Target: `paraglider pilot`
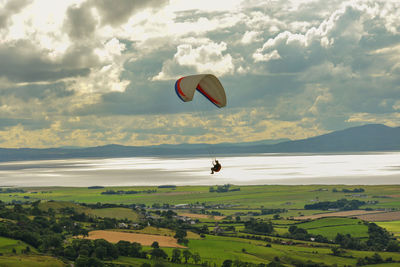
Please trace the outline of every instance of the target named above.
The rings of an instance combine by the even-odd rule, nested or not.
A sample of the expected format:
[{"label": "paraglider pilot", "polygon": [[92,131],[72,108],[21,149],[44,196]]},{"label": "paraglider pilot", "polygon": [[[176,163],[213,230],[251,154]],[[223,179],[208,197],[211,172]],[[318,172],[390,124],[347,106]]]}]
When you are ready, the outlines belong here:
[{"label": "paraglider pilot", "polygon": [[214,165],[211,169],[211,174],[214,174],[214,172],[219,172],[221,169],[221,164],[217,161],[219,160],[215,160],[215,164],[213,161],[213,165]]}]

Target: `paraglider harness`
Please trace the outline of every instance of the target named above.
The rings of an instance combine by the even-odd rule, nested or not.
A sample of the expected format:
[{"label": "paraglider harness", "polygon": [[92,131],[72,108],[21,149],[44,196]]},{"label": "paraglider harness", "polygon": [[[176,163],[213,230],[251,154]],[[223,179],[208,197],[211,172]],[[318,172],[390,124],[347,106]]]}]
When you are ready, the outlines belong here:
[{"label": "paraglider harness", "polygon": [[213,165],[214,165],[211,169],[211,174],[214,174],[214,172],[218,172],[220,171],[222,167],[220,163],[216,160],[215,159],[215,164],[213,161]]}]

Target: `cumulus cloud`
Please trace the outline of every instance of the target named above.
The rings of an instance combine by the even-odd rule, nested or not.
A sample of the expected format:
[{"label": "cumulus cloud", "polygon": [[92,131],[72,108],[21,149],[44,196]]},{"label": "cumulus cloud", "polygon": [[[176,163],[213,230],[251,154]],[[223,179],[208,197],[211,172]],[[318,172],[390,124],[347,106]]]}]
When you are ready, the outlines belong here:
[{"label": "cumulus cloud", "polygon": [[187,74],[191,74],[184,68],[188,68],[197,73],[212,73],[218,76],[222,76],[226,74],[231,74],[234,70],[234,66],[232,56],[229,54],[222,53],[227,50],[227,44],[223,42],[217,43],[210,42],[210,43],[194,47],[190,44],[179,45],[173,59],[168,60],[163,64],[162,71],[157,76],[153,77],[153,80],[165,80],[174,79],[182,75],[182,69]]},{"label": "cumulus cloud", "polygon": [[0,5],[0,29],[6,27],[8,23],[10,18],[12,15],[17,13],[22,10],[25,6],[29,4],[33,0],[9,0],[1,6],[1,2]]},{"label": "cumulus cloud", "polygon": [[166,5],[170,0],[94,0],[90,3],[97,8],[101,16],[102,24],[109,24],[112,26],[117,26],[127,21],[136,11],[146,8],[150,8],[159,9]]},{"label": "cumulus cloud", "polygon": [[241,41],[243,44],[247,44],[257,42],[262,40],[262,38],[260,36],[261,32],[253,31],[246,31],[243,36],[241,40]]},{"label": "cumulus cloud", "polygon": [[85,3],[80,6],[72,6],[67,9],[66,14],[65,27],[67,32],[71,39],[75,41],[79,41],[91,38],[93,38],[97,23],[96,19],[92,13],[91,6],[87,3]]},{"label": "cumulus cloud", "polygon": [[21,40],[8,45],[0,45],[0,76],[6,78],[11,81],[20,82],[52,81],[73,76],[86,76],[90,71],[85,65],[64,65],[59,62],[54,62],[47,57],[46,51],[41,50],[33,45],[29,41]]}]

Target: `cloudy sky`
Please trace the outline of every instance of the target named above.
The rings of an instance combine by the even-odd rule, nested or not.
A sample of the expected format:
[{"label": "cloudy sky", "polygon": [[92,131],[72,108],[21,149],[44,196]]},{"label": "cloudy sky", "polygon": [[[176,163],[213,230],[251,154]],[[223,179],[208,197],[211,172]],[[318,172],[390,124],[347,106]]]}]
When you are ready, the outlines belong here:
[{"label": "cloudy sky", "polygon": [[[283,138],[298,139],[368,123],[383,123],[389,126],[400,126],[400,2],[396,0],[373,1],[301,0],[283,1],[271,0],[73,0],[0,0],[0,147],[34,147],[93,146],[109,144],[144,145],[213,142],[236,142]],[[229,106],[220,110],[203,100],[201,95],[196,95],[194,103],[184,103],[175,95],[174,84],[178,77],[198,73],[212,73],[219,77],[226,90]]]}]

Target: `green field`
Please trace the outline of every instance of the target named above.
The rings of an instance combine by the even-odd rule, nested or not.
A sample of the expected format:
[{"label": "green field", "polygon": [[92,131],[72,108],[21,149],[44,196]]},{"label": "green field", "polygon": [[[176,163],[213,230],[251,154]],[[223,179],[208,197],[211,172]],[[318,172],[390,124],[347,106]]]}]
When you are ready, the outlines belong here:
[{"label": "green field", "polygon": [[60,210],[64,208],[73,208],[76,212],[99,217],[104,217],[120,219],[127,219],[135,222],[139,220],[140,217],[137,212],[132,210],[132,209],[120,207],[111,208],[93,209],[79,205],[74,203],[64,201],[58,202],[60,201],[47,201],[39,203],[39,208],[46,211],[50,208],[54,210]]},{"label": "green field", "polygon": [[[12,267],[17,266],[21,266],[36,267],[34,266],[43,267],[51,267],[66,266],[63,262],[58,259],[54,257],[39,255],[36,249],[29,245],[19,240],[12,239],[4,237],[0,237],[0,253],[2,254],[0,257],[0,266],[8,266]],[[29,254],[23,254],[22,251],[27,249],[25,248],[29,247]],[[13,249],[16,249],[14,254]]]},{"label": "green field", "polygon": [[392,221],[390,222],[374,222],[378,225],[386,229],[390,232],[394,234],[397,238],[400,238],[400,221]]},{"label": "green field", "polygon": [[[196,251],[203,255],[207,255],[202,258],[221,264],[225,259],[229,259],[233,260],[237,259],[257,263],[263,263],[271,261],[276,257],[278,257],[288,262],[296,260],[306,261],[310,259],[315,262],[336,263],[340,266],[347,265],[355,265],[357,259],[351,258],[337,257],[333,256],[330,248],[299,246],[292,246],[275,244],[271,244],[271,248],[265,246],[267,242],[236,238],[213,236],[208,236],[202,240],[190,240],[189,247],[192,251]],[[362,251],[363,252],[347,250],[347,255],[359,255],[360,257],[371,256],[375,253],[374,252]],[[381,253],[383,258],[392,257],[395,259],[400,260],[400,254],[384,252],[385,253]],[[303,244],[313,244],[311,243],[303,242]],[[243,254],[243,248],[245,251]]]},{"label": "green field", "polygon": [[[309,204],[317,201],[331,201],[343,198],[354,199],[358,199],[362,201],[376,200],[380,203],[373,205],[365,205],[374,208],[400,208],[400,197],[398,193],[400,190],[400,185],[384,186],[362,186],[365,190],[366,197],[358,197],[359,194],[345,193],[340,192],[336,193],[332,192],[333,187],[339,190],[344,188],[353,189],[359,186],[306,185],[300,186],[263,185],[265,186],[240,186],[240,191],[229,192],[225,193],[209,193],[209,186],[187,186],[177,187],[176,189],[151,187],[108,187],[103,189],[71,188],[54,187],[50,188],[27,188],[27,193],[0,194],[0,200],[7,201],[17,200],[26,201],[25,197],[29,197],[29,200],[51,200],[87,203],[115,203],[130,204],[130,203],[150,205],[154,203],[183,204],[181,203],[198,203],[235,205],[228,210],[260,209],[261,207],[272,208],[283,208],[291,210],[302,209],[305,204]],[[100,193],[109,190],[132,190],[143,191],[148,189],[157,190],[157,193],[147,193],[116,195],[103,195]],[[283,216],[299,216],[299,214],[309,215],[303,211],[289,213]],[[376,198],[376,196],[385,196],[388,198]],[[231,212],[225,212],[229,215],[234,214]]]},{"label": "green field", "polygon": [[39,208],[42,210],[47,211],[48,209],[59,210],[66,208],[72,208],[77,212],[81,213],[85,213],[90,209],[85,207],[71,202],[63,201],[41,201],[43,202],[39,203]]},{"label": "green field", "polygon": [[[110,261],[115,264],[120,264],[124,266],[131,266],[138,267],[142,264],[145,263],[154,264],[158,261],[156,261],[148,259],[142,259],[127,257],[121,256],[116,260]],[[169,262],[165,262],[163,263],[167,266],[176,267],[182,267],[182,264],[177,264]],[[188,263],[183,266],[194,267],[198,266],[200,265],[196,265]]]},{"label": "green field", "polygon": [[331,240],[332,240],[336,237],[337,233],[345,234],[349,234],[354,237],[363,238],[368,237],[368,226],[364,225],[362,221],[358,219],[344,218],[336,218],[324,218],[316,220],[310,222],[302,223],[297,224],[298,227],[306,229],[310,233],[315,235],[319,234]]},{"label": "green field", "polygon": [[12,253],[12,249],[15,249],[17,253],[21,253],[21,250],[25,250],[27,246],[28,247],[30,248],[31,252],[36,252],[36,248],[35,250],[32,246],[30,246],[25,243],[21,241],[0,236],[0,253],[6,254],[10,254]]},{"label": "green field", "polygon": [[128,219],[137,222],[140,218],[137,212],[133,211],[132,209],[124,208],[120,208],[116,208],[93,209],[89,209],[86,213],[89,215],[92,215],[100,217],[105,217],[121,219]]},{"label": "green field", "polygon": [[38,255],[19,255],[15,256],[13,255],[11,256],[0,256],[0,266],[5,267],[22,267],[20,266],[29,267],[58,267],[67,266],[67,264],[56,258],[48,256]]}]

